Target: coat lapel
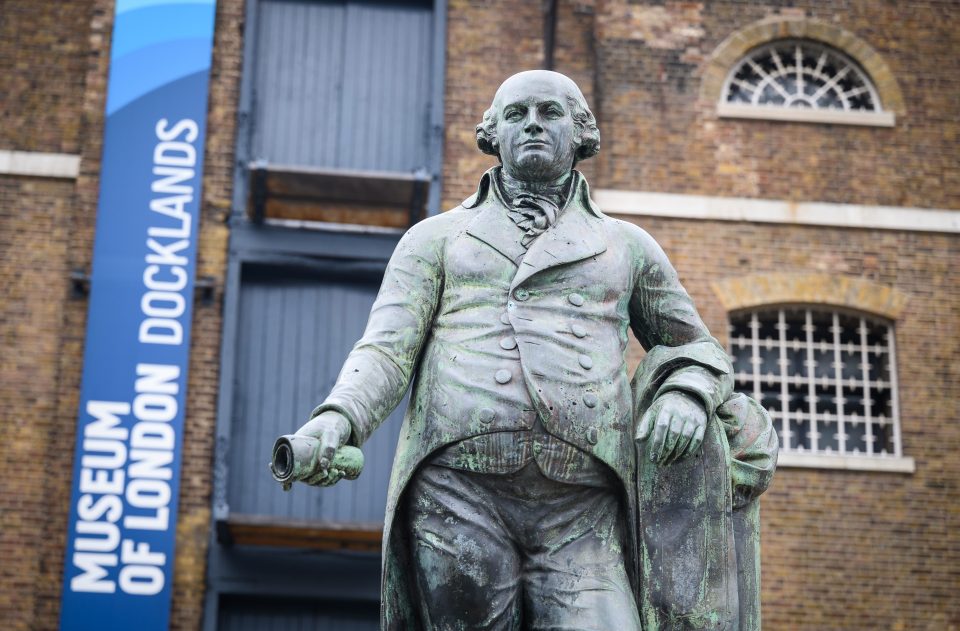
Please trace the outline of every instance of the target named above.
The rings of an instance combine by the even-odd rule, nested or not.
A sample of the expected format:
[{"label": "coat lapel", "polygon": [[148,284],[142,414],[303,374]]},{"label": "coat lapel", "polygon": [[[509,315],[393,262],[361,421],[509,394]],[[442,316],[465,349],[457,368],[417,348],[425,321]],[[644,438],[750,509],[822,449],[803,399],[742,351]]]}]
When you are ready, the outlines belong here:
[{"label": "coat lapel", "polygon": [[589,198],[589,192],[585,180],[578,173],[574,173],[578,180],[575,191],[556,224],[534,240],[519,266],[519,270],[511,285],[512,290],[534,275],[550,268],[582,260],[603,252],[608,248],[602,234],[602,221],[598,211]]},{"label": "coat lapel", "polygon": [[522,230],[511,220],[507,213],[507,206],[499,197],[492,181],[492,169],[484,175],[477,193],[462,204],[467,208],[476,207],[478,211],[475,217],[471,219],[466,228],[467,233],[485,243],[507,257],[516,266],[527,252],[521,243]]},{"label": "coat lapel", "polygon": [[522,230],[508,216],[506,203],[501,199],[493,182],[495,168],[484,174],[477,192],[461,204],[466,208],[477,208],[477,214],[467,225],[466,232],[499,252],[519,267],[510,289],[515,288],[535,274],[553,267],[585,259],[605,251],[606,243],[602,236],[601,214],[590,198],[589,188],[584,178],[577,172],[573,173],[577,181],[572,195],[556,224],[533,241],[528,250],[521,245]]}]

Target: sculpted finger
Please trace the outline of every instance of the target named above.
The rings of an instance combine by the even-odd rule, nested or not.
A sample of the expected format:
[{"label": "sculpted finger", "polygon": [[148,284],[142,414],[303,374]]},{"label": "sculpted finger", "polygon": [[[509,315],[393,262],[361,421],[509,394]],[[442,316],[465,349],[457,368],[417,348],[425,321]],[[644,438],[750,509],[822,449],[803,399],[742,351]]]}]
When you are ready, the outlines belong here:
[{"label": "sculpted finger", "polygon": [[690,443],[686,451],[690,454],[696,453],[700,449],[705,433],[706,426],[703,424],[698,426]]},{"label": "sculpted finger", "polygon": [[337,433],[333,428],[323,430],[320,441],[321,443],[318,453],[319,463],[319,468],[321,472],[326,472],[333,460],[336,450],[339,446],[339,442]]},{"label": "sculpted finger", "polygon": [[658,416],[657,424],[657,428],[662,430],[658,440],[654,445],[654,462],[663,463],[664,458],[670,451],[675,440],[673,426],[675,419],[673,412],[669,409],[663,409]]},{"label": "sculpted finger", "polygon": [[319,472],[304,480],[305,483],[311,486],[315,486],[324,487],[331,486],[344,477],[342,470],[330,468],[325,471]]},{"label": "sculpted finger", "polygon": [[671,459],[671,455],[675,448],[680,437],[684,422],[684,418],[680,414],[672,413],[670,419],[669,430],[659,455],[658,460],[661,464],[665,464]]},{"label": "sculpted finger", "polygon": [[325,486],[324,482],[328,476],[328,472],[319,472],[303,480],[304,483],[310,486]]},{"label": "sculpted finger", "polygon": [[670,417],[668,412],[660,410],[656,418],[653,428],[653,435],[651,443],[649,446],[649,457],[652,462],[658,462],[665,441],[669,432]]},{"label": "sculpted finger", "polygon": [[649,436],[654,423],[659,406],[654,405],[649,407],[646,413],[642,417],[637,427],[636,440],[645,441]]},{"label": "sculpted finger", "polygon": [[327,474],[327,475],[319,484],[319,486],[331,486],[335,484],[341,480],[344,476],[344,472],[339,469],[330,469]]},{"label": "sculpted finger", "polygon": [[687,419],[683,426],[675,446],[669,458],[670,463],[681,459],[690,453],[689,447],[696,432],[697,425],[693,420]]}]

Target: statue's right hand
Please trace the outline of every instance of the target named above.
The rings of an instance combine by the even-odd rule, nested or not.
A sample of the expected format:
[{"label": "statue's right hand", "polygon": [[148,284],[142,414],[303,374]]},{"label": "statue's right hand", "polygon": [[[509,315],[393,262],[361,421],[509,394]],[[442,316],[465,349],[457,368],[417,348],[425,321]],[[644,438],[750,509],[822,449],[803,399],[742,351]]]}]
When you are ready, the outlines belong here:
[{"label": "statue's right hand", "polygon": [[318,461],[316,468],[317,473],[302,482],[315,486],[331,486],[344,477],[345,472],[339,469],[331,467],[337,450],[345,444],[351,435],[351,427],[347,419],[340,413],[332,410],[328,410],[310,420],[297,431],[296,435],[308,436],[316,439],[321,443],[314,456]]}]

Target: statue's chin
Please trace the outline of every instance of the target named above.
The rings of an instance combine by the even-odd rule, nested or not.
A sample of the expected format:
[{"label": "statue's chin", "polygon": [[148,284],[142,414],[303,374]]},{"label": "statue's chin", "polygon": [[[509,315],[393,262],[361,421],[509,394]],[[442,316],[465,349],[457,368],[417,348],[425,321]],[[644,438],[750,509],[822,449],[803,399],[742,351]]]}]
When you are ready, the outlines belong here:
[{"label": "statue's chin", "polygon": [[557,179],[570,168],[565,169],[554,160],[552,155],[548,155],[544,152],[530,151],[519,157],[516,165],[509,171],[512,176],[522,181],[541,182],[547,182]]}]

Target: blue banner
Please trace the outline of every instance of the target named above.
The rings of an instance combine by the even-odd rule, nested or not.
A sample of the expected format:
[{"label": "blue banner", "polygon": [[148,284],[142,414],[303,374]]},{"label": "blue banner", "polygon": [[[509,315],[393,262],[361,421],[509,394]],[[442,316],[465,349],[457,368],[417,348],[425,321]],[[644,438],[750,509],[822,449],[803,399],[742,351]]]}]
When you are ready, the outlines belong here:
[{"label": "blue banner", "polygon": [[169,625],[194,282],[208,88],[216,0],[117,0],[113,33],[97,219],[61,607],[61,630],[165,630]]}]

